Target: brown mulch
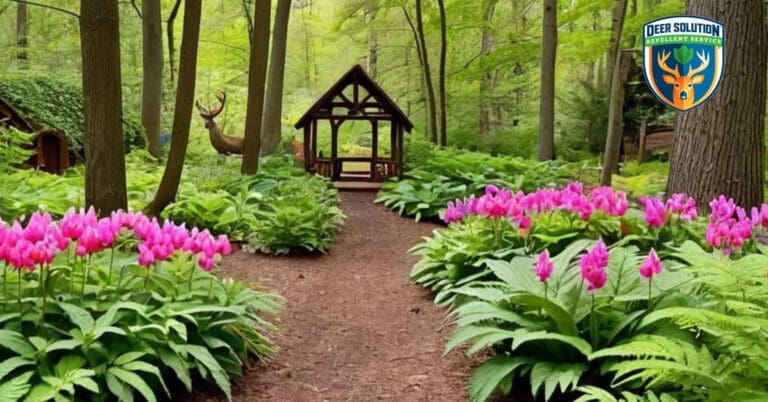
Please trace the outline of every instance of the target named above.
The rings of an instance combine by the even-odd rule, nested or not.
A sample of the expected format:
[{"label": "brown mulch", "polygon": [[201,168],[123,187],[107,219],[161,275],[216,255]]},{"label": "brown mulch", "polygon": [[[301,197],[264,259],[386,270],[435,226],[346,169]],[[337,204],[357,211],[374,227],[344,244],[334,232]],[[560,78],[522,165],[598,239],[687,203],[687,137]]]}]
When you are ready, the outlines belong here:
[{"label": "brown mulch", "polygon": [[276,320],[283,332],[273,337],[281,350],[268,366],[249,371],[233,387],[233,399],[237,401],[360,401],[381,400],[404,401],[462,401],[467,399],[466,381],[475,363],[458,351],[442,356],[450,328],[444,328],[445,311],[435,307],[429,292],[409,282],[407,275],[416,259],[405,252],[438,226],[402,218],[380,205],[373,205],[374,193],[342,193],[343,208],[348,217],[342,233],[327,255],[275,257],[238,252],[224,261],[223,274],[278,292],[286,299],[285,310]]}]

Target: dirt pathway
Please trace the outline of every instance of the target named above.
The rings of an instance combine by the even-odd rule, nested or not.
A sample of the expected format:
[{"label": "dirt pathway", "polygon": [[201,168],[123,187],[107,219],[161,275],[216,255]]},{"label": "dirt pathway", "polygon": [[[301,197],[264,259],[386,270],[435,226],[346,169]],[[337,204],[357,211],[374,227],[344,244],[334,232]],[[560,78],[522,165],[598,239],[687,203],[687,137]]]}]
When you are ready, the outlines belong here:
[{"label": "dirt pathway", "polygon": [[449,330],[441,328],[446,313],[434,307],[430,293],[407,281],[407,275],[415,259],[405,252],[434,229],[434,225],[413,222],[372,203],[373,193],[342,193],[343,209],[348,216],[343,233],[327,255],[319,257],[268,257],[237,253],[224,262],[224,274],[252,282],[280,293],[286,300],[285,310],[278,320],[283,332],[275,337],[281,351],[268,367],[251,371],[233,388],[235,401],[359,401],[382,400],[405,401],[466,401],[465,386],[471,363],[460,352],[441,357]]}]

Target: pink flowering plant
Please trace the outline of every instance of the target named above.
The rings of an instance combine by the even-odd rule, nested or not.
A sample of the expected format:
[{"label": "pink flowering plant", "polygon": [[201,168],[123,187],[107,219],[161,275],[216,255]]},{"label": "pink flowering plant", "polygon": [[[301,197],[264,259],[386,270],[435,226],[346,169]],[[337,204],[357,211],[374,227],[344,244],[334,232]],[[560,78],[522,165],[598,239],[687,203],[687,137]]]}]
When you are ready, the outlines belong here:
[{"label": "pink flowering plant", "polygon": [[577,182],[560,189],[541,189],[527,194],[488,186],[484,195],[450,201],[442,217],[448,225],[413,249],[421,258],[410,274],[413,280],[436,291],[436,304],[450,305],[457,328],[447,346],[446,352],[467,343],[471,354],[489,348],[495,354],[474,372],[468,387],[473,400],[484,400],[499,389],[506,393],[528,383],[533,397],[547,400],[558,393],[567,400],[598,400],[606,395],[658,398],[661,391],[667,399],[698,400],[716,395],[723,400],[739,395],[738,400],[768,397],[767,369],[768,344],[756,337],[768,321],[768,246],[763,244],[768,226],[768,204],[749,209],[740,207],[726,197],[719,197],[708,204],[710,212],[701,215],[696,200],[685,194],[674,194],[665,199],[643,196],[634,204],[622,193],[599,187],[587,190]]},{"label": "pink flowering plant", "polygon": [[[35,400],[86,398],[110,394],[121,400],[134,400],[134,394],[149,401],[169,394],[169,387],[192,389],[192,378],[198,376],[209,379],[230,396],[230,376],[238,374],[249,357],[268,358],[275,348],[263,334],[277,329],[258,315],[275,314],[280,310],[280,298],[254,291],[242,283],[221,279],[215,269],[221,257],[233,251],[226,236],[215,237],[207,231],[150,218],[140,213],[116,212],[101,218],[92,210],[70,210],[57,221],[46,212],[32,214],[26,221],[0,222],[0,261],[2,265],[2,304],[0,314],[0,361],[7,362],[0,372],[0,384],[16,384],[19,397],[26,395]],[[214,345],[230,344],[225,350]]]},{"label": "pink flowering plant", "polygon": [[645,253],[635,246],[610,248],[601,240],[580,239],[573,242],[553,258],[545,251],[533,257],[519,256],[506,260],[490,260],[486,262],[498,280],[471,283],[453,290],[460,298],[452,315],[458,327],[448,343],[446,352],[464,343],[470,344],[470,354],[494,345],[495,356],[475,371],[469,385],[472,400],[485,400],[499,387],[507,392],[517,387],[519,377],[527,378],[533,396],[543,395],[546,401],[557,393],[569,395],[582,385],[598,385],[611,380],[611,373],[601,373],[603,365],[611,359],[603,352],[633,337],[652,334],[658,329],[651,326],[640,329],[636,326],[638,320],[666,304],[668,296],[674,295],[685,282],[686,276],[676,272],[665,272],[655,252]]}]

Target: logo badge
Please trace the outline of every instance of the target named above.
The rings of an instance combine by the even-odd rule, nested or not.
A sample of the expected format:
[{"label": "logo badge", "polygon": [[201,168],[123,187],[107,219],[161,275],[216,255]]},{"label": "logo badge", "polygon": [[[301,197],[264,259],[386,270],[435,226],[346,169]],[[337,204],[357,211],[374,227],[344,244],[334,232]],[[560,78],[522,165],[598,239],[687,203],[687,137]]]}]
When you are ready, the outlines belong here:
[{"label": "logo badge", "polygon": [[650,89],[659,100],[668,106],[682,112],[690,110],[700,105],[709,99],[717,89],[723,76],[724,64],[725,28],[723,24],[714,20],[693,16],[673,16],[650,21],[644,25],[643,44],[643,69],[646,81]]}]

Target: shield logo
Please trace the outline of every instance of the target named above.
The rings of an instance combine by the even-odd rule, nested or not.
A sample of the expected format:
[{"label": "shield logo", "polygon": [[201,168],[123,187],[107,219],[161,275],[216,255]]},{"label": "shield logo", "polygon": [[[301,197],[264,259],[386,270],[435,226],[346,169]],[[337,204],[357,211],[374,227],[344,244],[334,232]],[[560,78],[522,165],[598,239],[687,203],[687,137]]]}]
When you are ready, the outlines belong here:
[{"label": "shield logo", "polygon": [[681,112],[690,110],[706,102],[716,91],[721,81],[724,68],[725,27],[722,23],[706,18],[694,16],[673,16],[650,21],[644,25],[643,58],[643,69],[646,81],[653,94],[664,104]]}]

